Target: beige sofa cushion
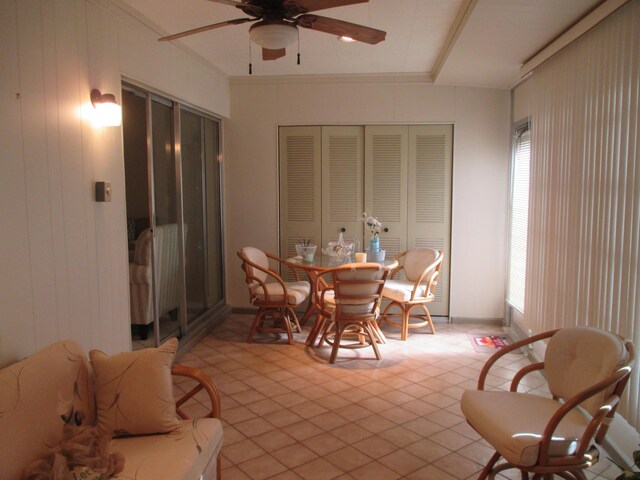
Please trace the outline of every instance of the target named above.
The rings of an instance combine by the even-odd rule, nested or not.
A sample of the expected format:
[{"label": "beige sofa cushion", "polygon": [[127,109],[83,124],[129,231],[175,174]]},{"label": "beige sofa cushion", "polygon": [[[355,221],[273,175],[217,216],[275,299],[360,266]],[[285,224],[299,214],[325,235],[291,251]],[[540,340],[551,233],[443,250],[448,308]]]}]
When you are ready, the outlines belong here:
[{"label": "beige sofa cushion", "polygon": [[178,343],[174,337],[157,348],[151,348],[109,356],[98,350],[92,350],[89,354],[94,371],[95,381],[98,428],[101,433],[120,435],[161,433],[173,431],[181,425],[177,416],[174,402],[171,369]]},{"label": "beige sofa cushion", "polygon": [[61,416],[73,423],[91,424],[94,420],[94,408],[92,386],[89,367],[81,347],[75,341],[67,340],[53,344],[25,359],[10,366],[0,370],[0,449],[0,480],[18,480],[21,476],[23,468],[43,456],[52,446],[59,443],[62,437],[63,423]]},{"label": "beige sofa cushion", "polygon": [[195,420],[181,421],[178,429],[166,434],[116,438],[111,441],[111,450],[122,453],[126,459],[124,471],[117,476],[123,479],[151,479],[194,480],[199,479],[201,474],[205,471],[203,478],[215,478],[216,458],[222,447],[223,434],[220,420],[211,418],[203,418]]},{"label": "beige sofa cushion", "polygon": [[[541,436],[549,420],[561,405],[552,399],[530,394],[509,392],[465,391],[461,401],[461,408],[470,425],[511,463],[518,465],[529,466],[535,464],[538,457]],[[587,419],[575,409],[565,417],[556,430],[551,444],[550,455],[555,456],[574,454],[577,443],[588,423]]]}]

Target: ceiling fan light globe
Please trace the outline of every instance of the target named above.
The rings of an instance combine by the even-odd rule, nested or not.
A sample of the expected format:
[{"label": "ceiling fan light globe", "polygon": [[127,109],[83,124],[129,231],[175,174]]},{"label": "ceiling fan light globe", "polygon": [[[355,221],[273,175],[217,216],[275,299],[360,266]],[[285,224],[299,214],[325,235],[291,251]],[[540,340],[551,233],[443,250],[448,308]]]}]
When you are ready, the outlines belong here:
[{"label": "ceiling fan light globe", "polygon": [[269,24],[255,24],[250,30],[250,37],[253,42],[264,48],[275,50],[285,48],[295,42],[298,35],[296,26],[291,24],[281,23],[271,23]]}]

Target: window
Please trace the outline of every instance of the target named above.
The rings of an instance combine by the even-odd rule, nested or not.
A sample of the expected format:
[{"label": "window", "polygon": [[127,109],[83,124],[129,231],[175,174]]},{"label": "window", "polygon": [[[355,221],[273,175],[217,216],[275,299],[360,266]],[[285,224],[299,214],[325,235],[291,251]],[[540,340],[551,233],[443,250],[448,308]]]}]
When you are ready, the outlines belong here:
[{"label": "window", "polygon": [[514,136],[514,149],[511,170],[511,193],[509,213],[509,247],[508,270],[507,300],[509,304],[521,312],[524,312],[525,302],[525,291],[527,244],[527,235],[529,196],[529,183],[531,140],[529,124],[525,124],[516,129]]}]

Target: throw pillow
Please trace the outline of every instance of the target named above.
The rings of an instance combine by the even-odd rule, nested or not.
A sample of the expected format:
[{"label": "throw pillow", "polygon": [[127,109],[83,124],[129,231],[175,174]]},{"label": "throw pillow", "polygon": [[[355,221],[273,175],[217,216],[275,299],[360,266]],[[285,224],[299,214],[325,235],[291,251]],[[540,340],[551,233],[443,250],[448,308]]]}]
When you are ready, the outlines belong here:
[{"label": "throw pillow", "polygon": [[98,430],[102,433],[117,435],[127,435],[163,433],[178,429],[181,424],[177,416],[174,400],[171,367],[177,349],[178,341],[172,338],[159,347],[130,352],[109,356],[98,350],[91,350],[89,354],[94,372]]}]

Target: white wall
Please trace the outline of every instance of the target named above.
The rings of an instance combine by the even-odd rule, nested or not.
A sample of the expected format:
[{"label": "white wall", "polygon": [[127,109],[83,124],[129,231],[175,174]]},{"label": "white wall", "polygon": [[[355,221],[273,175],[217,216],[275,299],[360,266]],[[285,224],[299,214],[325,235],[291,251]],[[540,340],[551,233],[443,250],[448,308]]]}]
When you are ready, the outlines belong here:
[{"label": "white wall", "polygon": [[318,77],[314,79],[263,78],[231,80],[231,119],[226,128],[225,171],[227,290],[227,302],[234,307],[246,307],[248,298],[236,253],[239,248],[250,244],[272,252],[278,252],[277,125],[318,124],[375,124],[454,123],[453,202],[450,316],[473,318],[503,318],[505,262],[505,224],[508,178],[510,93],[504,90],[432,85],[412,77]]},{"label": "white wall", "polygon": [[[58,339],[75,338],[86,348],[99,348],[111,353],[130,349],[128,275],[122,135],[120,128],[94,128],[79,112],[89,105],[89,92],[93,87],[120,97],[121,74],[224,116],[229,114],[228,82],[225,77],[173,45],[157,42],[158,35],[107,0],[65,0],[47,1],[21,0],[0,2],[0,156],[1,160],[0,195],[1,254],[0,259],[0,366],[19,359]],[[113,202],[95,203],[93,193],[94,181],[112,181]]]}]

